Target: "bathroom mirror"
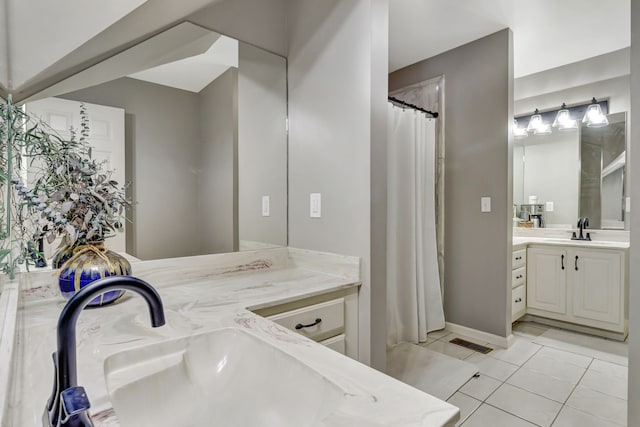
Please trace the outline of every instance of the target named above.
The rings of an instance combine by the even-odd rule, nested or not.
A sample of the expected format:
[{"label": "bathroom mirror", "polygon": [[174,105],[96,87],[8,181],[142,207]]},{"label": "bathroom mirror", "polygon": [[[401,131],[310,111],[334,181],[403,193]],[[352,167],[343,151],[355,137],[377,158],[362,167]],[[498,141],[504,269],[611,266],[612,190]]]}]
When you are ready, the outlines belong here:
[{"label": "bathroom mirror", "polygon": [[[126,232],[126,253],[144,260],[287,246],[287,138],[286,59],[282,57],[190,23],[185,22],[120,53],[49,88],[26,102],[27,110],[53,122],[53,127],[63,130],[73,121],[68,113],[57,110],[64,100],[88,103],[90,119],[93,104],[122,110],[123,122],[125,180],[131,182],[131,195],[135,203]],[[102,120],[91,120],[93,134],[108,134],[113,129]]]},{"label": "bathroom mirror", "polygon": [[625,202],[628,195],[625,181],[627,172],[626,151],[627,142],[626,113],[621,112],[607,115],[609,126],[597,128],[582,125],[577,129],[562,131],[555,130],[549,135],[531,135],[523,139],[515,139],[513,153],[513,202],[517,207],[517,215],[522,219],[527,219],[526,210],[533,204],[537,205],[537,210],[542,212],[543,226],[549,228],[574,228],[578,217],[589,217],[591,229],[625,229]]}]

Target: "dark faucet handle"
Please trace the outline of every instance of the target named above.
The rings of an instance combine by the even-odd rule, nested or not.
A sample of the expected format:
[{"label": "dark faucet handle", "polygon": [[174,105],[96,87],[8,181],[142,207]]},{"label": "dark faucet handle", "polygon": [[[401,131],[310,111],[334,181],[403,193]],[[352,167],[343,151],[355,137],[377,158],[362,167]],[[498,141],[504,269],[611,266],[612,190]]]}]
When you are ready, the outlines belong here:
[{"label": "dark faucet handle", "polygon": [[76,386],[67,389],[61,392],[62,410],[62,415],[64,418],[60,421],[60,425],[66,425],[72,417],[84,414],[82,424],[77,424],[87,427],[93,425],[88,415],[88,411],[91,406],[84,387],[80,386]]},{"label": "dark faucet handle", "polygon": [[589,227],[589,221],[588,217],[584,217],[583,222],[583,226],[585,229]]},{"label": "dark faucet handle", "polygon": [[581,218],[578,219],[577,228],[581,228],[583,223],[583,219]]}]

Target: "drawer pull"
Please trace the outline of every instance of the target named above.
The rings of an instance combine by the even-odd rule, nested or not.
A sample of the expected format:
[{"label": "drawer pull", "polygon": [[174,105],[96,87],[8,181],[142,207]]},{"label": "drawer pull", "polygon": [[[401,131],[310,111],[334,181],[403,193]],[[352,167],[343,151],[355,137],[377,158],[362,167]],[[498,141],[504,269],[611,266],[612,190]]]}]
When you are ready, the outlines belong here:
[{"label": "drawer pull", "polygon": [[523,278],[523,275],[520,275],[516,276],[516,279],[520,279]]},{"label": "drawer pull", "polygon": [[298,330],[305,328],[311,327],[316,325],[322,322],[322,320],[321,318],[317,318],[316,317],[315,322],[305,325],[298,323],[299,324],[295,325],[295,329]]},{"label": "drawer pull", "polygon": [[516,256],[515,259],[517,261],[522,260],[522,256]]},{"label": "drawer pull", "polygon": [[517,298],[515,301],[516,303],[521,302],[522,302],[522,298]]},{"label": "drawer pull", "polygon": [[565,269],[564,262],[565,255],[563,255],[565,254],[561,255],[561,269],[563,270]]},{"label": "drawer pull", "polygon": [[580,270],[578,268],[578,260],[579,258],[577,254],[575,257],[575,271],[576,271]]}]

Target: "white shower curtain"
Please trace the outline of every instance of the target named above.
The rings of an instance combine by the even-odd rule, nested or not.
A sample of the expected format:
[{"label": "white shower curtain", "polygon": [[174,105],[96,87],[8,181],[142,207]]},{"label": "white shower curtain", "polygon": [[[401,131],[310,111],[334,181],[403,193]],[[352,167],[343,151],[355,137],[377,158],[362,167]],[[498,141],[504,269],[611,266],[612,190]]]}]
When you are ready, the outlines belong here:
[{"label": "white shower curtain", "polygon": [[400,342],[424,342],[427,338],[427,332],[445,327],[437,257],[435,217],[435,165],[436,119],[426,118],[424,114],[411,109],[404,109],[388,104],[388,170],[387,289],[388,344],[392,346]]}]

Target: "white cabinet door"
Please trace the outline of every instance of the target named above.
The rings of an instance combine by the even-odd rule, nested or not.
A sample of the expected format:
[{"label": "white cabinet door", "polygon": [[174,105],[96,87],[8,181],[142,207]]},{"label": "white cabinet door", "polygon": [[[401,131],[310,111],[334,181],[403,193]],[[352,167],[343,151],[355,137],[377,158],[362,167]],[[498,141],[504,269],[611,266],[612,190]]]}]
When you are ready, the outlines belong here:
[{"label": "white cabinet door", "polygon": [[566,250],[554,248],[533,247],[528,249],[527,258],[527,306],[538,309],[561,314],[567,314],[566,300],[567,254]]},{"label": "white cabinet door", "polygon": [[579,317],[617,324],[622,322],[623,307],[622,254],[618,253],[584,249],[570,251],[571,262],[570,266],[573,276],[573,315]]}]

